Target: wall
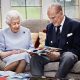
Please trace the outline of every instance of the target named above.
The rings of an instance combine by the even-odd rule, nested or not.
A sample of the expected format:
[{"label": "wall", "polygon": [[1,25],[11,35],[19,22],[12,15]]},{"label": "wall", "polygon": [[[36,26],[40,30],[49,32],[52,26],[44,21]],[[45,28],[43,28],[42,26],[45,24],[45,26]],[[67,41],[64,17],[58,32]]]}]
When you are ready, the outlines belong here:
[{"label": "wall", "polygon": [[5,28],[6,26],[5,20],[6,12],[10,10],[10,0],[1,0],[1,5],[2,17],[2,27]]}]

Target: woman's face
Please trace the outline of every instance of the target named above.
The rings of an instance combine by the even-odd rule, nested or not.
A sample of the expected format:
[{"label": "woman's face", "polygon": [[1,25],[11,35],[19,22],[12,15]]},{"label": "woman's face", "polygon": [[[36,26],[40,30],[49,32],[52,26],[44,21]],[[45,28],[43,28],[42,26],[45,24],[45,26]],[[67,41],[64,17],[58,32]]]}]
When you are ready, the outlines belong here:
[{"label": "woman's face", "polygon": [[11,23],[9,24],[11,31],[15,33],[19,31],[20,27],[20,19],[18,18],[12,18]]}]

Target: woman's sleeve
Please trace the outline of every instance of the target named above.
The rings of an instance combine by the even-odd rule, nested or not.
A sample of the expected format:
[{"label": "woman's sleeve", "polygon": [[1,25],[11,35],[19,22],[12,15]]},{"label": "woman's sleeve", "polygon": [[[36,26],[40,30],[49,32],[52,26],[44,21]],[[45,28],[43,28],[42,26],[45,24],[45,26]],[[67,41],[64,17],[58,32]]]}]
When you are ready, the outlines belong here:
[{"label": "woman's sleeve", "polygon": [[29,50],[33,50],[34,49],[34,45],[31,38],[31,33],[29,29],[29,40],[30,38],[29,42],[30,40],[29,46]]},{"label": "woman's sleeve", "polygon": [[0,32],[0,51],[5,51],[5,40],[2,30]]}]

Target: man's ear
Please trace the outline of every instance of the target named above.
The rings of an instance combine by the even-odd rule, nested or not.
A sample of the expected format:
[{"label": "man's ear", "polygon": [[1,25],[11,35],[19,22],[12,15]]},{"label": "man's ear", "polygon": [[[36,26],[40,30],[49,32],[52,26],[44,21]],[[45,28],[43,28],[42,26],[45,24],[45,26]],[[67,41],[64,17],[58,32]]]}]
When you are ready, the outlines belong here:
[{"label": "man's ear", "polygon": [[63,11],[60,11],[60,14],[63,15]]},{"label": "man's ear", "polygon": [[8,26],[11,26],[10,22],[9,24],[8,22]]}]

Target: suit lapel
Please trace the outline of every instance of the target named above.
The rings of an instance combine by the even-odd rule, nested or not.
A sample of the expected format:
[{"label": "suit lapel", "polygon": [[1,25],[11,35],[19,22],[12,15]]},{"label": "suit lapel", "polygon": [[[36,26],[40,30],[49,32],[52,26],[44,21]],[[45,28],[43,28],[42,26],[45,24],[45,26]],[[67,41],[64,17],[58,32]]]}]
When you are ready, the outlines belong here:
[{"label": "suit lapel", "polygon": [[69,26],[68,28],[69,25],[68,24],[69,20],[66,16],[65,21],[66,22],[64,22],[61,34],[60,39],[59,46],[61,49],[64,44],[65,44],[68,31],[70,30],[68,30]]},{"label": "suit lapel", "polygon": [[53,44],[55,44],[56,40],[56,32],[54,27],[53,30],[52,36],[53,34],[52,41],[53,39]]},{"label": "suit lapel", "polygon": [[53,23],[50,27],[50,33],[49,31],[50,37],[50,43],[49,41],[50,46],[56,46],[54,45],[56,41],[56,34],[55,29]]}]

